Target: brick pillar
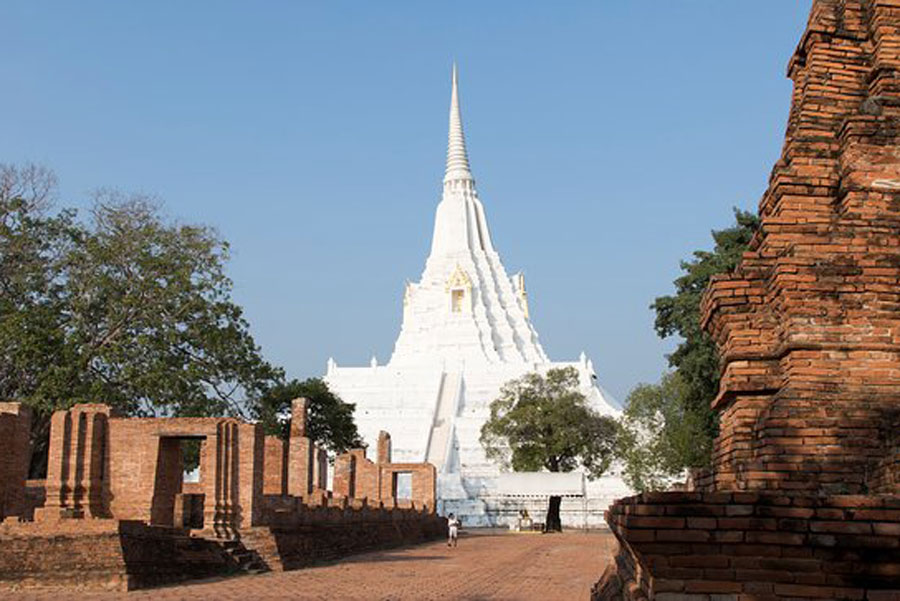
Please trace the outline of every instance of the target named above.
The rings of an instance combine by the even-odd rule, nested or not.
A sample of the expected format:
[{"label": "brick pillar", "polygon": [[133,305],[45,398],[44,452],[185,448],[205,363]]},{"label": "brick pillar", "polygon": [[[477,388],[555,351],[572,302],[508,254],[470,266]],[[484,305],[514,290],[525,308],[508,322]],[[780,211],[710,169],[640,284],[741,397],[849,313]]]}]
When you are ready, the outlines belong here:
[{"label": "brick pillar", "polygon": [[351,498],[356,497],[356,456],[351,452],[339,455],[335,459],[332,489],[335,495]]},{"label": "brick pillar", "polygon": [[436,508],[436,468],[430,464],[425,464],[417,469],[413,470],[412,483],[412,499],[418,507],[424,507],[433,512]]},{"label": "brick pillar", "polygon": [[379,433],[377,445],[377,457],[376,462],[380,464],[386,464],[391,463],[392,455],[391,435],[385,431],[380,431]]},{"label": "brick pillar", "polygon": [[53,413],[51,417],[50,436],[48,454],[48,471],[46,481],[46,498],[44,507],[36,509],[35,514],[36,520],[59,518],[62,510],[68,506],[71,492],[71,487],[69,481],[69,455],[71,451],[71,413],[65,409]]},{"label": "brick pillar", "polygon": [[288,457],[288,495],[305,498],[311,491],[312,486],[313,458],[313,447],[310,440],[306,436],[307,402],[306,398],[300,398],[293,401]]},{"label": "brick pillar", "polygon": [[328,487],[327,483],[328,469],[328,459],[326,450],[322,448],[317,448],[316,467],[316,479],[315,486],[320,490],[327,491]]},{"label": "brick pillar", "polygon": [[256,525],[261,521],[264,479],[263,462],[265,437],[261,425],[243,423],[237,426],[239,458],[237,490],[238,495],[235,527],[244,528]]},{"label": "brick pillar", "polygon": [[213,531],[218,537],[232,537],[235,529],[235,506],[238,496],[238,423],[234,420],[224,420],[217,424],[215,440],[203,446],[202,470],[205,493],[204,522],[204,529]]},{"label": "brick pillar", "polygon": [[151,523],[155,525],[172,526],[175,522],[177,497],[182,491],[183,473],[184,469],[182,456],[181,439],[163,437],[157,439],[156,470],[154,480],[150,519]]},{"label": "brick pillar", "polygon": [[30,408],[19,403],[0,403],[0,441],[2,448],[0,455],[0,521],[9,516],[22,516],[24,511],[25,495],[25,483],[28,473],[30,457],[30,433],[32,412]]},{"label": "brick pillar", "polygon": [[287,494],[287,458],[288,444],[283,440],[275,436],[266,436],[264,443],[264,494],[282,496]]},{"label": "brick pillar", "polygon": [[292,401],[292,409],[291,420],[290,437],[306,437],[306,433],[308,402],[307,398],[299,398]]},{"label": "brick pillar", "polygon": [[70,409],[55,412],[51,418],[51,425],[48,472],[46,484],[47,496],[44,508],[36,510],[36,519],[80,518],[85,517],[109,517],[108,452],[108,421],[111,407],[100,404],[79,404]]}]

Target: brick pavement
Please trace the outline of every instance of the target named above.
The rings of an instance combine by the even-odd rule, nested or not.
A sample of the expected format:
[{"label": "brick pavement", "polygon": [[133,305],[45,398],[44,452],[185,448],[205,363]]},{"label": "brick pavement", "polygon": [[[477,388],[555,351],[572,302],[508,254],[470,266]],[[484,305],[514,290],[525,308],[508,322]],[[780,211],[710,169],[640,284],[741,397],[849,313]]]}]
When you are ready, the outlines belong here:
[{"label": "brick pavement", "polygon": [[[115,599],[166,601],[203,599],[251,601],[257,599],[334,600],[348,601],[399,600],[467,600],[540,601],[588,599],[591,585],[611,557],[615,539],[608,533],[518,534],[494,531],[469,531],[461,538],[458,548],[450,549],[442,542],[358,555],[329,565],[287,572],[247,576],[128,593],[80,594],[76,598],[91,601],[105,601]],[[69,597],[59,592],[13,593],[5,591],[0,596],[7,601],[47,601]]]}]

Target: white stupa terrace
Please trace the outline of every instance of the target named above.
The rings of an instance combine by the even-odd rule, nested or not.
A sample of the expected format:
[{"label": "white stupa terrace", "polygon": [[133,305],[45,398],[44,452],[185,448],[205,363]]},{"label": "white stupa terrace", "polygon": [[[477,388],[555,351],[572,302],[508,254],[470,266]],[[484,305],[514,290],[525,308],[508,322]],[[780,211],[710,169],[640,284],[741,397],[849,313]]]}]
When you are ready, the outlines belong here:
[{"label": "white stupa terrace", "polygon": [[[489,407],[505,382],[531,372],[571,366],[579,372],[581,390],[595,411],[616,417],[620,412],[597,384],[592,362],[582,354],[576,362],[553,362],[546,356],[530,318],[523,275],[508,275],[493,244],[483,204],[479,199],[469,163],[461,119],[457,71],[453,69],[447,160],[441,200],[437,207],[431,250],[419,283],[408,283],[403,296],[403,324],[388,364],[363,367],[342,367],[329,358],[325,379],[330,387],[345,400],[356,404],[355,420],[369,448],[375,448],[379,430],[391,431],[394,462],[432,462],[438,470],[439,511],[461,515],[466,525],[497,525],[511,522],[520,507],[527,507],[534,519],[542,519],[546,504],[539,477],[530,479],[531,485],[516,500],[503,493],[499,467],[487,459],[479,441],[481,427],[489,417]],[[615,475],[587,482],[585,498],[564,499],[562,510],[563,524],[602,526],[602,512],[612,500],[630,492]]]}]

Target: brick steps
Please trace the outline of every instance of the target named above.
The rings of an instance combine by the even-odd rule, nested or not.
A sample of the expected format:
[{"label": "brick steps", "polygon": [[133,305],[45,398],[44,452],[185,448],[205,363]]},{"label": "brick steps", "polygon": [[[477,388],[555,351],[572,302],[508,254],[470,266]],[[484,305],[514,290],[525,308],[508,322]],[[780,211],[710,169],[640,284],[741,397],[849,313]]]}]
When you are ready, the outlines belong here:
[{"label": "brick steps", "polygon": [[233,540],[220,543],[227,555],[234,563],[238,571],[249,574],[257,574],[271,571],[268,565],[259,553],[253,549],[249,549],[239,540]]}]

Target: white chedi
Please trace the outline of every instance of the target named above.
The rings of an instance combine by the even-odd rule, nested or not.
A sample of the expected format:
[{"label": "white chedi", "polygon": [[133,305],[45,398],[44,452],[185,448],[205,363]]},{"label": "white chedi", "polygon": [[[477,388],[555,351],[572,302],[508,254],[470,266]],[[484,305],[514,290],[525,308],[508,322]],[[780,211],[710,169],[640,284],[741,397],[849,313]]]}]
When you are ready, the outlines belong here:
[{"label": "white chedi", "polygon": [[[453,68],[447,161],[442,198],[437,208],[431,249],[420,282],[407,284],[404,294],[402,327],[389,363],[379,366],[374,359],[369,367],[340,367],[329,358],[325,379],[333,391],[356,406],[355,420],[368,446],[374,449],[379,430],[391,431],[394,462],[431,462],[438,470],[438,496],[442,511],[460,514],[467,525],[497,525],[504,512],[496,507],[503,502],[496,497],[499,466],[487,459],[479,441],[480,429],[490,415],[489,408],[504,383],[528,373],[570,366],[578,370],[581,389],[594,409],[604,415],[618,416],[619,412],[596,383],[592,362],[583,355],[575,362],[551,362],[547,356],[529,319],[528,300],[522,274],[509,277],[492,242],[484,208],[477,194],[468,159],[460,111],[457,70]],[[606,477],[588,485],[589,524],[602,524],[602,512],[612,499],[628,492],[618,477]],[[585,503],[580,498],[577,503],[563,504],[563,519],[582,526]]]}]

